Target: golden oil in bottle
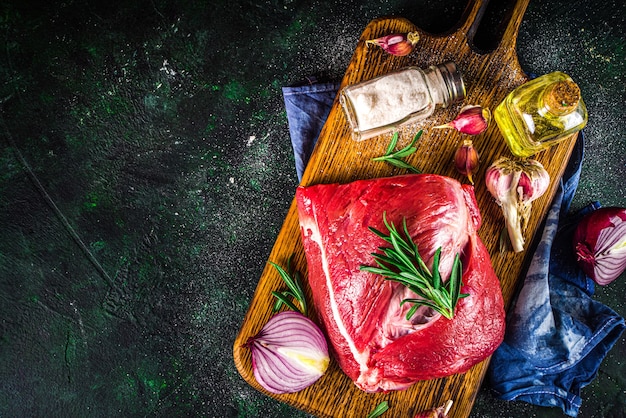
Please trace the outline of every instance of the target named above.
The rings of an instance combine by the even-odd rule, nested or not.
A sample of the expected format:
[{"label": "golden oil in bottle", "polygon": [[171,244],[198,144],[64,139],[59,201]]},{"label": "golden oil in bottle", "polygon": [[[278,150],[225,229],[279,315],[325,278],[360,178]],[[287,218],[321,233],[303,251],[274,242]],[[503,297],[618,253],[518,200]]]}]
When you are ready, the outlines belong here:
[{"label": "golden oil in bottle", "polygon": [[588,118],[587,111],[581,96],[579,87],[568,75],[557,71],[536,78],[514,89],[496,108],[494,112],[494,118],[507,144],[514,155],[525,158],[544,150],[582,129],[586,125]]}]

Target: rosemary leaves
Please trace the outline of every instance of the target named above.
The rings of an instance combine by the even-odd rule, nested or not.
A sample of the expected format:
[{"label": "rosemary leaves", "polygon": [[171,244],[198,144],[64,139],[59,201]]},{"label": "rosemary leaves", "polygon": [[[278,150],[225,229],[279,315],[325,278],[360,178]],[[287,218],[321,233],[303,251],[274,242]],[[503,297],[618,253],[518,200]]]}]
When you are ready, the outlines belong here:
[{"label": "rosemary leaves", "polygon": [[439,272],[439,264],[442,247],[437,249],[433,257],[432,272],[427,266],[418,251],[418,247],[410,237],[405,218],[403,220],[403,234],[398,231],[394,224],[387,221],[385,212],[382,219],[389,232],[388,235],[369,226],[369,230],[391,245],[391,247],[379,247],[378,250],[382,253],[372,253],[378,267],[360,265],[361,270],[381,275],[387,280],[397,281],[419,296],[419,298],[409,298],[402,300],[401,305],[405,303],[413,303],[407,314],[405,319],[410,320],[420,306],[427,306],[449,319],[453,318],[456,305],[459,299],[469,295],[460,293],[462,282],[462,266],[458,252],[455,256],[451,273],[449,279],[445,283]]},{"label": "rosemary leaves", "polygon": [[[280,266],[270,261],[269,263],[276,269],[287,286],[287,290],[277,291],[272,291],[272,295],[277,299],[273,309],[274,312],[277,312],[283,304],[290,308],[292,310],[307,315],[307,306],[305,297],[301,282],[300,273],[292,268],[291,264],[293,256],[289,258],[286,271]],[[295,305],[294,300],[299,303],[300,307]]]},{"label": "rosemary leaves", "polygon": [[414,173],[418,174],[422,172],[419,169],[404,161],[405,158],[414,153],[418,149],[414,146],[421,136],[423,131],[420,129],[414,137],[410,144],[398,151],[394,151],[397,144],[399,135],[398,130],[394,133],[385,154],[381,156],[373,158],[372,161],[386,162],[397,167],[407,169]]},{"label": "rosemary leaves", "polygon": [[388,401],[383,401],[374,408],[367,416],[367,418],[377,418],[381,416],[389,409],[389,405]]}]

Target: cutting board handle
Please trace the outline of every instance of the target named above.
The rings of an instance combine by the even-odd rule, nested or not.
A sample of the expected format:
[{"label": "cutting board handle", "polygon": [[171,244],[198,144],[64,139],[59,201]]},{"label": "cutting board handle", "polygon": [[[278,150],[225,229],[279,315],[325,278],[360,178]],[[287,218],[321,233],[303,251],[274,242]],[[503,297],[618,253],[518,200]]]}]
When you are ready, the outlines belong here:
[{"label": "cutting board handle", "polygon": [[[509,50],[514,50],[516,46],[517,37],[523,17],[530,0],[515,0],[513,7],[502,16],[502,24],[506,23],[506,27],[497,43],[496,49]],[[474,38],[478,30],[490,4],[490,0],[471,0],[463,16],[459,31],[464,33],[470,47],[477,53],[484,53],[474,44]],[[508,19],[508,23],[504,20]]]}]

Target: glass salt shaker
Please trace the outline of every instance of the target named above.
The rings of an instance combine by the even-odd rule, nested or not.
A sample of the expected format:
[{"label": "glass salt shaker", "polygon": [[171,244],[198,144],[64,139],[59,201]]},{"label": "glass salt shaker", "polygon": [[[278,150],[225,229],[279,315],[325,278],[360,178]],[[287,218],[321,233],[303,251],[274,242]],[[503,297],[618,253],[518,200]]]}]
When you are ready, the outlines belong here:
[{"label": "glass salt shaker", "polygon": [[415,67],[407,67],[360,83],[345,87],[340,93],[340,102],[352,131],[353,139],[358,141],[367,139],[397,128],[403,125],[427,118],[433,113],[437,105],[444,107],[464,99],[466,94],[465,87],[462,77],[454,62],[445,63],[423,69]]}]

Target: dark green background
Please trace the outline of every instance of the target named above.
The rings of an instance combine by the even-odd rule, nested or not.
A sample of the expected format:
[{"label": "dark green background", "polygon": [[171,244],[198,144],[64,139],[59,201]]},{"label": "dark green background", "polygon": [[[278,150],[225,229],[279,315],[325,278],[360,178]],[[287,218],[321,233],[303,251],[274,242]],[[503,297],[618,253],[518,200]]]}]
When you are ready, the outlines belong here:
[{"label": "dark green background", "polygon": [[[4,98],[0,134],[0,417],[98,417],[121,416],[294,417],[304,415],[251,389],[239,376],[232,361],[232,344],[297,185],[297,181],[280,87],[315,74],[319,79],[340,80],[360,34],[370,20],[387,15],[404,16],[426,31],[441,32],[452,26],[461,15],[465,1],[353,0],[186,1],[160,0],[34,2],[13,0],[0,3],[0,97]],[[607,205],[626,205],[626,76],[626,4],[622,1],[531,1],[519,34],[518,51],[524,70],[539,74],[561,69],[579,82],[590,113],[583,176],[574,209],[596,199]],[[626,344],[623,337],[605,360],[597,379],[583,391],[582,417],[623,417],[626,406]],[[486,386],[479,395],[472,417],[562,416],[561,411],[495,400]],[[597,298],[624,315],[625,275],[597,292]],[[493,48],[498,19],[489,13],[476,41],[482,49]]]}]

